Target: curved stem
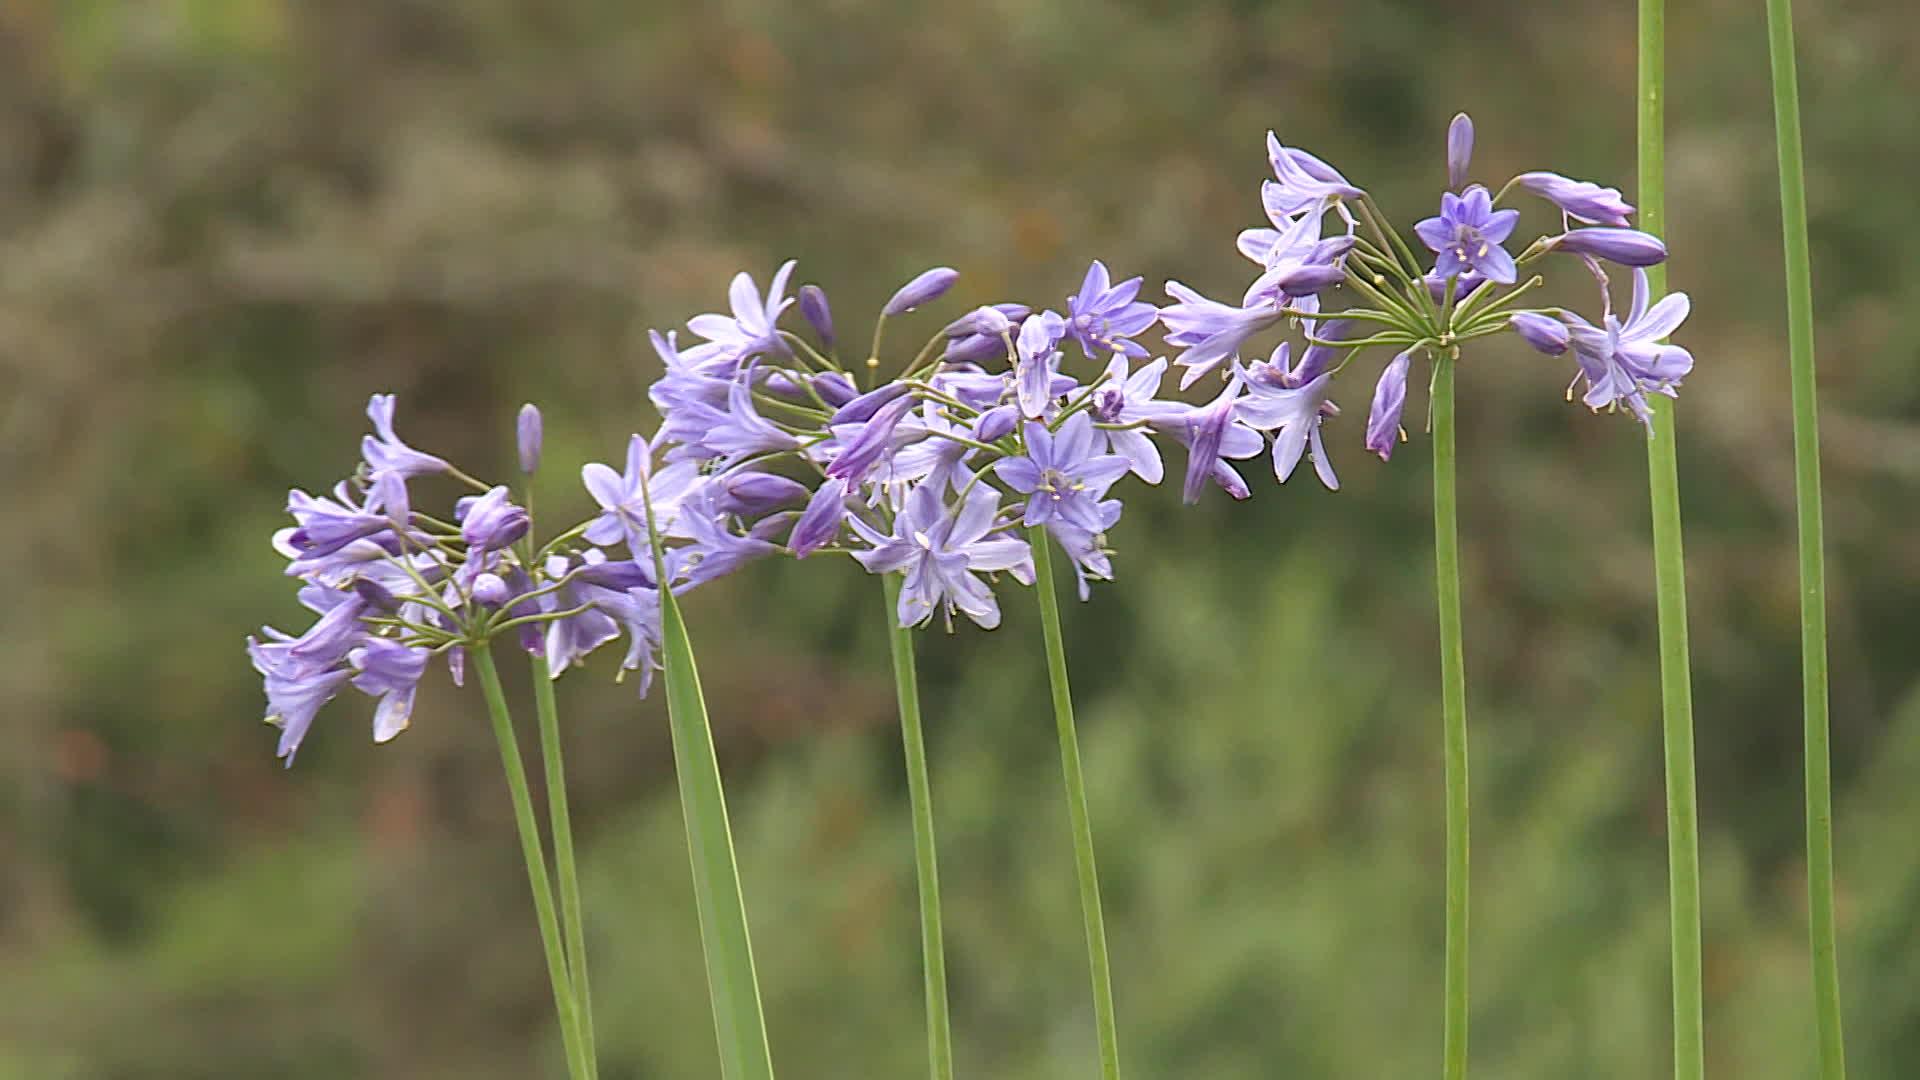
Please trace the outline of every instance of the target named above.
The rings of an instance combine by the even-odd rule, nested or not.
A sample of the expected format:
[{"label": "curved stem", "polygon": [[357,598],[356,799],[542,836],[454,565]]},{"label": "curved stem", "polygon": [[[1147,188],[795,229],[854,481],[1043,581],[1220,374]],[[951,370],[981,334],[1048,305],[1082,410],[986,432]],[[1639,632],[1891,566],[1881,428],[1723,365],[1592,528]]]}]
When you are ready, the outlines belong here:
[{"label": "curved stem", "polygon": [[1767,10],[1780,177],[1793,408],[1802,641],[1805,801],[1811,948],[1821,1072],[1823,1080],[1840,1080],[1845,1074],[1834,892],[1822,495],[1820,475],[1810,262],[1799,103],[1790,0],[1768,0]]},{"label": "curved stem", "polygon": [[[1705,1075],[1700,892],[1693,724],[1681,513],[1677,472],[1677,441],[1672,400],[1656,394],[1648,451],[1660,656],[1670,895],[1670,930],[1673,995],[1674,1074],[1677,1080],[1698,1080]],[[1639,190],[1641,227],[1658,235],[1664,232],[1664,0],[1639,0]],[[1665,289],[1665,267],[1649,269],[1650,293],[1657,298]]]},{"label": "curved stem", "polygon": [[930,1075],[935,1080],[953,1080],[952,1038],[947,996],[941,909],[929,774],[920,717],[919,696],[911,630],[900,626],[896,614],[902,578],[888,573],[883,577],[890,652],[896,685],[909,790],[920,910]]},{"label": "curved stem", "polygon": [[589,1077],[597,1077],[597,1056],[589,986],[584,925],[554,689],[549,665],[543,654],[532,654],[530,659],[548,798],[549,823],[554,843],[562,925],[570,974]]},{"label": "curved stem", "polygon": [[1453,360],[1444,354],[1436,356],[1431,398],[1434,457],[1434,519],[1438,621],[1441,657],[1446,803],[1446,864],[1444,1076],[1447,1080],[1462,1080],[1466,1075],[1468,1038],[1468,925],[1469,845],[1468,752],[1456,505],[1456,469]]},{"label": "curved stem", "polygon": [[1076,859],[1076,870],[1088,947],[1102,1079],[1115,1080],[1119,1077],[1117,1022],[1111,987],[1110,969],[1085,785],[1075,728],[1056,587],[1050,559],[1050,540],[1043,526],[1033,526],[1028,531],[1036,569],[1035,591],[1038,597]]},{"label": "curved stem", "polygon": [[524,766],[514,733],[511,718],[489,645],[479,644],[470,650],[490,715],[510,793],[529,878],[570,1074],[573,1080],[590,1080],[592,1073],[581,1044],[579,1020],[564,956],[552,892]]}]

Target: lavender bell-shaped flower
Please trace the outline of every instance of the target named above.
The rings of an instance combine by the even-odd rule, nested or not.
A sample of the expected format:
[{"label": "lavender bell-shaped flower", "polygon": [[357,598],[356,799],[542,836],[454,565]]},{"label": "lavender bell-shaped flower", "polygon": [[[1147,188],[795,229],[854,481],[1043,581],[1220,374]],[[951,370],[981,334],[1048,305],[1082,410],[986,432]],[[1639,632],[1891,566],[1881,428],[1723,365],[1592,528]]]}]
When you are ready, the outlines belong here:
[{"label": "lavender bell-shaped flower", "polygon": [[1448,187],[1457,191],[1465,183],[1470,165],[1474,142],[1474,128],[1470,117],[1462,111],[1454,117],[1449,126],[1446,145],[1447,155]]},{"label": "lavender bell-shaped flower", "polygon": [[1053,399],[1052,386],[1059,355],[1056,346],[1064,332],[1065,324],[1059,315],[1049,311],[1030,316],[1022,323],[1016,345],[1017,359],[1015,367],[1016,396],[1023,415],[1030,418],[1040,418]]},{"label": "lavender bell-shaped flower", "polygon": [[814,494],[794,526],[787,545],[796,557],[803,558],[825,546],[838,536],[841,525],[847,515],[846,499],[848,490],[846,480],[828,477]]},{"label": "lavender bell-shaped flower", "polygon": [[1281,322],[1286,317],[1273,305],[1264,305],[1254,308],[1242,308],[1212,300],[1176,281],[1167,281],[1165,289],[1177,302],[1160,310],[1161,322],[1166,328],[1165,340],[1169,346],[1184,349],[1173,362],[1184,369],[1180,385],[1183,390],[1234,355],[1249,338]]},{"label": "lavender bell-shaped flower", "polygon": [[839,425],[834,430],[835,437],[843,448],[824,471],[829,478],[856,481],[866,476],[893,446],[895,430],[917,402],[911,396],[898,396],[882,405],[863,422]]},{"label": "lavender bell-shaped flower", "polygon": [[1628,228],[1592,227],[1572,230],[1552,239],[1551,244],[1554,250],[1602,259],[1621,265],[1636,268],[1657,265],[1667,258],[1667,248],[1660,239],[1648,233]]},{"label": "lavender bell-shaped flower", "polygon": [[395,737],[409,725],[416,690],[431,657],[428,649],[406,646],[388,639],[374,637],[351,653],[348,658],[357,673],[353,678],[353,685],[363,692],[380,699],[373,719],[373,735],[375,743],[384,743]]},{"label": "lavender bell-shaped flower", "polygon": [[368,402],[367,413],[375,428],[376,435],[362,437],[362,457],[375,472],[391,471],[405,477],[448,472],[450,465],[443,459],[414,449],[399,439],[394,430],[395,395],[390,394],[373,394]]},{"label": "lavender bell-shaped flower", "polygon": [[1513,182],[1536,195],[1552,203],[1569,216],[1590,224],[1627,227],[1636,208],[1626,202],[1618,190],[1589,182],[1576,180],[1548,171],[1535,171],[1518,175]]},{"label": "lavender bell-shaped flower", "polygon": [[1406,400],[1408,376],[1414,349],[1409,349],[1398,354],[1383,371],[1377,382],[1369,414],[1364,446],[1385,461],[1389,460],[1401,437],[1400,421]]},{"label": "lavender bell-shaped flower", "polygon": [[730,285],[729,296],[732,315],[708,314],[697,315],[687,323],[688,329],[706,339],[714,348],[714,353],[732,367],[757,354],[786,352],[776,326],[779,318],[794,301],[784,296],[786,285],[796,264],[790,259],[774,275],[764,299],[758,294],[754,280],[745,271],[737,274]]},{"label": "lavender bell-shaped flower", "polygon": [[958,271],[947,267],[936,267],[923,272],[897,290],[882,309],[882,314],[889,317],[900,315],[911,311],[942,296],[952,287],[959,275]]},{"label": "lavender bell-shaped flower", "polygon": [[540,410],[532,402],[523,405],[517,417],[516,428],[518,459],[522,473],[530,476],[537,472],[540,461],[543,441],[543,422]]},{"label": "lavender bell-shaped flower", "polygon": [[1534,311],[1519,311],[1510,316],[1509,324],[1527,345],[1544,354],[1555,356],[1563,354],[1568,347],[1570,338],[1566,324],[1543,313]]},{"label": "lavender bell-shaped flower", "polygon": [[826,293],[818,285],[808,284],[800,288],[798,296],[798,306],[803,318],[813,328],[823,347],[830,351],[836,346],[836,338],[830,307]]},{"label": "lavender bell-shaped flower", "polygon": [[1693,357],[1685,348],[1662,343],[1687,317],[1691,304],[1685,292],[1672,293],[1650,306],[1650,287],[1644,270],[1634,270],[1633,304],[1624,322],[1609,312],[1599,328],[1572,314],[1565,315],[1576,359],[1590,387],[1582,400],[1594,410],[1623,403],[1636,418],[1650,426],[1651,412],[1643,396],[1650,391],[1677,397],[1675,389],[1692,369]]}]

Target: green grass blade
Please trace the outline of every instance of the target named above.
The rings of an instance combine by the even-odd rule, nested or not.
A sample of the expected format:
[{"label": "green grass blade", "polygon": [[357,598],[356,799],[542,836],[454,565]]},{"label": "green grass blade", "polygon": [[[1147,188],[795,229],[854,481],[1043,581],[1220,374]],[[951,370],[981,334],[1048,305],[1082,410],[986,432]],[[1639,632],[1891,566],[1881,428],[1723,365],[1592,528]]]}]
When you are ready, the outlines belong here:
[{"label": "green grass blade", "polygon": [[1821,1076],[1826,1080],[1840,1080],[1845,1074],[1834,892],[1822,491],[1820,475],[1810,258],[1791,0],[1768,0],[1767,11],[1781,196],[1793,412],[1802,639],[1805,802],[1811,949]]},{"label": "green grass blade", "polygon": [[678,604],[668,589],[661,592],[664,679],[674,751],[724,1080],[771,1080],[773,1071],[723,790],[695,660]]},{"label": "green grass blade", "polygon": [[[1674,1074],[1677,1080],[1697,1080],[1704,1075],[1704,1043],[1700,892],[1693,717],[1674,402],[1663,395],[1653,395],[1652,438],[1647,442],[1661,676],[1670,896],[1670,933],[1673,998]],[[1664,144],[1664,0],[1640,0],[1638,26],[1638,204],[1641,227],[1657,235],[1665,235]],[[1665,292],[1665,267],[1648,268],[1651,295],[1656,298]]]}]

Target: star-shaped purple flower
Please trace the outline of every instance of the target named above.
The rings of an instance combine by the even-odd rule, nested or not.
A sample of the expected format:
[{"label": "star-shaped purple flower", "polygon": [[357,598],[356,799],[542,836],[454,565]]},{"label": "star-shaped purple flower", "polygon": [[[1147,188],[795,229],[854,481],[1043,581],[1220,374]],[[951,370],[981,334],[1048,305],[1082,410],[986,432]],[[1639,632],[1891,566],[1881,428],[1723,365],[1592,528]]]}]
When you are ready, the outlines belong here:
[{"label": "star-shaped purple flower", "polygon": [[1094,534],[1112,526],[1115,516],[1102,501],[1109,487],[1131,467],[1128,459],[1117,454],[1096,454],[1097,440],[1092,418],[1083,411],[1069,417],[1057,433],[1049,432],[1044,424],[1030,420],[1025,427],[1026,456],[1001,459],[993,465],[995,473],[1005,484],[1027,496],[1024,524],[1031,526],[1058,522]]},{"label": "star-shaped purple flower", "polygon": [[992,629],[1000,623],[1000,611],[990,588],[975,574],[1005,570],[1025,585],[1033,581],[1032,555],[1025,541],[1010,537],[990,538],[998,512],[999,492],[985,484],[974,484],[961,504],[951,510],[944,504],[937,485],[923,484],[912,489],[894,523],[892,536],[882,534],[855,516],[848,522],[873,549],[854,555],[872,573],[905,572],[897,613],[901,626],[922,625],[944,608],[950,622],[956,609],[984,629]]},{"label": "star-shaped purple flower", "polygon": [[1158,309],[1152,304],[1136,300],[1144,278],[1134,277],[1115,285],[1111,281],[1108,269],[1102,261],[1094,260],[1088,270],[1079,291],[1069,298],[1066,332],[1077,342],[1088,360],[1105,353],[1120,353],[1135,357],[1146,357],[1147,350],[1132,339],[1152,327],[1158,318]]},{"label": "star-shaped purple flower", "polygon": [[1624,322],[1608,311],[1600,328],[1571,313],[1563,313],[1576,358],[1589,388],[1582,400],[1593,410],[1623,403],[1640,422],[1649,423],[1651,415],[1644,393],[1655,392],[1677,397],[1675,389],[1692,368],[1693,358],[1685,348],[1660,343],[1683,323],[1691,308],[1686,293],[1672,293],[1649,307],[1650,289],[1645,270],[1634,270],[1633,304]]},{"label": "star-shaped purple flower", "polygon": [[1517,279],[1517,267],[1512,257],[1502,246],[1518,224],[1519,212],[1513,209],[1493,210],[1490,194],[1484,186],[1476,184],[1468,187],[1463,194],[1443,193],[1440,214],[1417,223],[1414,230],[1423,243],[1437,254],[1436,272],[1444,278],[1470,270],[1500,284],[1511,284]]}]

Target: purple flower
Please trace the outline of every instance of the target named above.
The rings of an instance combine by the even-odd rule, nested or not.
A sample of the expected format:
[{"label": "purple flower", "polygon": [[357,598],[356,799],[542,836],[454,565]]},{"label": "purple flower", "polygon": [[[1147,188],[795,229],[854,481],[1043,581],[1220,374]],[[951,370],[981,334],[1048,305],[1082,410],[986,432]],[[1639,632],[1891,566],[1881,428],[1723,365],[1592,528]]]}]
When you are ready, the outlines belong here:
[{"label": "purple flower", "polygon": [[676,587],[676,592],[715,580],[732,573],[747,562],[776,553],[780,548],[767,537],[785,525],[784,515],[762,520],[744,535],[731,530],[732,517],[719,508],[710,485],[704,486],[687,499],[680,517],[691,536],[691,545],[674,549],[675,565],[674,578],[684,583]]},{"label": "purple flower", "polygon": [[1009,537],[989,539],[998,512],[999,492],[985,484],[972,485],[962,504],[950,511],[934,485],[925,484],[912,488],[894,521],[892,536],[882,534],[856,517],[849,518],[850,525],[873,549],[854,555],[871,573],[903,572],[905,577],[896,614],[902,626],[922,625],[944,608],[949,621],[957,609],[985,630],[999,625],[1000,611],[990,588],[976,576],[977,572],[1009,571],[1020,583],[1032,583],[1033,573],[1030,550],[1024,541]]},{"label": "purple flower", "polygon": [[1448,191],[1442,195],[1441,215],[1417,222],[1414,230],[1424,244],[1438,254],[1436,270],[1442,277],[1454,276],[1470,269],[1497,283],[1511,285],[1517,278],[1517,267],[1511,255],[1501,246],[1517,225],[1519,212],[1511,209],[1493,210],[1490,194],[1482,185],[1470,185],[1460,196]]},{"label": "purple flower", "polygon": [[1155,305],[1135,300],[1144,278],[1134,277],[1115,285],[1111,283],[1108,269],[1102,261],[1094,260],[1089,267],[1079,291],[1069,298],[1066,328],[1089,360],[1098,354],[1117,352],[1136,357],[1145,357],[1148,350],[1131,339],[1152,327],[1159,315]]},{"label": "purple flower", "polygon": [[338,693],[340,687],[353,673],[344,665],[317,665],[304,662],[291,656],[292,640],[277,630],[265,627],[266,643],[248,636],[247,649],[255,669],[263,678],[267,702],[265,719],[281,728],[276,755],[290,766],[317,712]]},{"label": "purple flower", "polygon": [[[1090,597],[1089,580],[1111,581],[1113,577],[1109,551],[1103,546],[1104,530],[1088,531],[1057,522],[1049,527],[1049,533],[1074,563],[1078,598],[1085,603]],[[1117,521],[1120,514],[1119,500],[1110,500],[1105,506],[1109,508],[1111,518],[1104,528],[1109,528]]]},{"label": "purple flower", "polygon": [[1095,454],[1097,441],[1092,419],[1083,411],[1068,418],[1057,433],[1050,432],[1042,422],[1030,421],[1025,426],[1026,456],[1002,459],[993,465],[995,473],[1008,486],[1028,496],[1023,524],[1030,526],[1058,522],[1095,534],[1112,525],[1103,499],[1111,484],[1130,469],[1127,458],[1113,454]]},{"label": "purple flower", "polygon": [[1552,203],[1571,217],[1592,224],[1627,227],[1636,208],[1625,201],[1617,189],[1605,187],[1589,182],[1575,180],[1547,170],[1523,173],[1514,179],[1517,184]]},{"label": "purple flower", "polygon": [[959,275],[958,271],[947,267],[936,267],[923,272],[897,290],[882,309],[882,315],[890,317],[900,315],[911,311],[942,296],[952,287]]},{"label": "purple flower", "polygon": [[516,430],[519,461],[523,474],[532,475],[537,471],[540,460],[543,440],[543,425],[541,411],[533,403],[527,403],[522,406],[517,418]]},{"label": "purple flower", "polygon": [[847,482],[841,479],[828,477],[813,495],[804,511],[796,522],[789,538],[788,546],[796,557],[804,558],[829,543],[838,536],[841,524],[846,518]]},{"label": "purple flower", "polygon": [[764,299],[759,296],[753,278],[745,272],[737,273],[730,285],[729,298],[732,315],[708,314],[697,315],[687,323],[688,329],[706,339],[717,348],[713,352],[731,366],[755,355],[785,351],[776,326],[778,319],[794,301],[783,297],[787,282],[796,263],[789,259],[775,274]]},{"label": "purple flower", "polygon": [[386,638],[372,637],[349,655],[350,664],[358,673],[353,678],[353,685],[362,692],[380,699],[373,718],[373,736],[376,743],[386,743],[408,727],[418,682],[424,674],[431,654],[427,649],[406,646]]},{"label": "purple flower", "polygon": [[1546,355],[1563,355],[1569,344],[1569,332],[1565,324],[1543,313],[1535,311],[1519,311],[1510,316],[1509,324],[1527,344]]},{"label": "purple flower", "polygon": [[943,332],[950,340],[942,359],[951,362],[975,362],[1008,357],[1006,340],[1018,321],[1027,317],[1030,309],[1024,305],[1004,303],[978,308],[948,325]]},{"label": "purple flower", "polygon": [[679,527],[679,508],[688,493],[703,482],[697,466],[690,462],[675,462],[652,473],[648,441],[636,434],[630,438],[625,474],[618,473],[604,464],[590,463],[582,467],[582,482],[603,511],[582,533],[587,542],[603,546],[625,540],[635,557],[643,557],[651,550],[647,525],[647,496],[651,496],[654,517],[663,536],[687,536]]},{"label": "purple flower", "polygon": [[1165,290],[1179,302],[1161,309],[1160,318],[1167,331],[1165,338],[1167,345],[1185,350],[1173,362],[1186,369],[1179,384],[1183,390],[1235,354],[1249,338],[1279,323],[1285,317],[1274,307],[1241,308],[1211,300],[1176,281],[1168,281]]},{"label": "purple flower", "polygon": [[1263,183],[1263,199],[1271,214],[1287,216],[1322,207],[1328,199],[1357,199],[1364,195],[1363,191],[1347,182],[1337,171],[1318,158],[1304,151],[1283,146],[1271,130],[1267,135],[1268,159],[1277,179]]},{"label": "purple flower", "polygon": [[1470,164],[1474,143],[1474,128],[1470,117],[1463,112],[1455,115],[1449,126],[1446,145],[1447,155],[1448,187],[1457,190],[1464,184]]},{"label": "purple flower", "polygon": [[1389,460],[1400,438],[1400,421],[1406,400],[1407,384],[1413,349],[1409,349],[1397,355],[1383,371],[1377,382],[1367,423],[1365,446],[1385,461]]},{"label": "purple flower", "polygon": [[366,629],[359,621],[368,604],[357,592],[343,591],[326,586],[310,584],[301,588],[298,594],[301,603],[322,615],[300,638],[291,642],[286,654],[297,662],[320,667],[331,667],[340,662],[365,635]]},{"label": "purple flower", "polygon": [[512,599],[513,594],[505,580],[494,572],[483,572],[474,577],[470,592],[475,602],[490,608],[497,608]]},{"label": "purple flower", "polygon": [[[1206,406],[1190,408],[1173,434],[1188,447],[1188,463],[1183,484],[1182,499],[1187,504],[1196,504],[1208,478],[1220,480],[1219,472],[1224,469],[1236,480],[1238,476],[1222,460],[1227,451],[1226,440],[1233,423],[1243,388],[1242,379],[1236,374],[1216,398]],[[1243,483],[1235,498],[1245,498]],[[1232,493],[1232,484],[1223,484]]]},{"label": "purple flower", "polygon": [[1622,265],[1636,268],[1657,265],[1667,258],[1667,249],[1662,241],[1648,233],[1628,228],[1593,227],[1572,230],[1550,241],[1554,249],[1580,255],[1603,259]]},{"label": "purple flower", "polygon": [[804,485],[787,477],[746,468],[738,468],[712,478],[709,482],[715,487],[717,506],[727,513],[749,516],[756,516],[803,499],[809,494]]},{"label": "purple flower", "polygon": [[497,485],[482,496],[462,500],[456,516],[460,517],[462,537],[472,553],[503,549],[525,536],[530,526],[530,518],[526,510],[511,503],[509,488]]},{"label": "purple flower", "polygon": [[1017,341],[1015,376],[1017,398],[1023,415],[1030,418],[1041,417],[1054,397],[1052,390],[1059,353],[1055,347],[1065,332],[1064,320],[1055,313],[1048,311],[1030,316],[1022,323]]},{"label": "purple flower", "polygon": [[833,321],[827,295],[818,285],[808,284],[799,289],[798,304],[802,316],[815,331],[822,345],[830,351],[836,343]]},{"label": "purple flower", "polygon": [[1247,395],[1238,405],[1238,418],[1254,430],[1275,432],[1273,455],[1276,479],[1287,482],[1305,452],[1310,448],[1317,474],[1328,489],[1338,491],[1338,480],[1323,448],[1320,430],[1322,415],[1336,415],[1338,410],[1328,399],[1333,376],[1330,371],[1298,384],[1277,352],[1275,362],[1257,365],[1246,375]]},{"label": "purple flower", "polygon": [[[350,503],[344,487],[335,491],[336,498],[314,497],[298,489],[289,490],[287,509],[297,526],[285,536],[286,546],[295,553],[296,561],[314,563],[341,552],[349,546],[391,531],[389,517]],[[385,549],[375,546],[371,553],[360,552],[370,558],[379,558]]]},{"label": "purple flower", "polygon": [[651,572],[639,562],[609,562],[601,552],[590,549],[584,554],[582,566],[572,570],[566,557],[552,556],[545,565],[549,577],[569,580],[560,590],[541,599],[542,609],[551,612],[591,605],[587,610],[547,623],[546,648],[552,675],[556,678],[570,666],[577,666],[588,654],[625,631],[631,644],[619,667],[621,672],[640,670],[639,693],[644,697],[650,686],[652,671],[659,667],[655,658],[661,638],[658,592],[651,585]]},{"label": "purple flower", "polygon": [[368,402],[367,413],[375,428],[376,435],[362,437],[362,456],[375,473],[390,471],[402,477],[408,477],[446,472],[451,467],[444,459],[413,449],[398,438],[393,427],[395,396],[391,394],[373,394]]},{"label": "purple flower", "polygon": [[[1182,403],[1156,400],[1168,363],[1165,358],[1158,358],[1129,375],[1127,358],[1115,355],[1107,367],[1105,382],[1093,393],[1092,410],[1095,419],[1104,424],[1129,424],[1167,418],[1187,409]],[[1133,473],[1148,484],[1158,484],[1164,476],[1164,461],[1152,438],[1143,429],[1133,427],[1101,431],[1111,452],[1126,458]]]},{"label": "purple flower", "polygon": [[832,431],[842,448],[825,470],[827,477],[856,481],[866,476],[893,447],[896,428],[917,403],[911,396],[900,396],[884,404],[863,423],[837,425]]},{"label": "purple flower", "polygon": [[1644,270],[1634,270],[1633,304],[1624,323],[1610,312],[1603,317],[1603,327],[1596,327],[1575,315],[1565,315],[1576,358],[1589,388],[1583,400],[1593,410],[1622,403],[1643,423],[1649,423],[1651,413],[1644,396],[1647,391],[1676,396],[1674,389],[1690,371],[1694,361],[1687,349],[1659,343],[1679,327],[1691,310],[1686,293],[1672,293],[1649,308],[1650,287]]},{"label": "purple flower", "polygon": [[830,426],[837,425],[863,423],[869,420],[885,405],[908,394],[912,388],[905,382],[890,382],[851,399],[839,407],[828,420]]}]

